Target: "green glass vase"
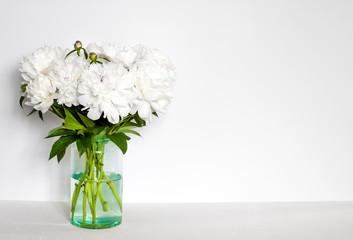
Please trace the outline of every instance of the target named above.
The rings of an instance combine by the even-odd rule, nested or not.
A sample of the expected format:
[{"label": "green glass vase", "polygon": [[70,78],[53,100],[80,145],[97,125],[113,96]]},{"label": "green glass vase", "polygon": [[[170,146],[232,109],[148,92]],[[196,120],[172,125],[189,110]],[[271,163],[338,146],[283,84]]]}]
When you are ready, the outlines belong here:
[{"label": "green glass vase", "polygon": [[80,157],[76,144],[73,144],[71,148],[71,164],[72,168],[71,185],[71,223],[75,226],[83,228],[96,229],[110,228],[119,225],[122,221],[122,186],[123,182],[122,173],[122,153],[118,147],[108,139],[96,139],[86,151]]}]

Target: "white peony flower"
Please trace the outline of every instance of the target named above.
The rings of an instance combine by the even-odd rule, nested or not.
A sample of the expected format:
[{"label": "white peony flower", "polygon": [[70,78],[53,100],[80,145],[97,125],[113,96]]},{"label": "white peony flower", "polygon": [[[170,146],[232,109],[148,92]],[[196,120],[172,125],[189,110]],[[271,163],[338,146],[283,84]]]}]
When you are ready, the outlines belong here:
[{"label": "white peony flower", "polygon": [[173,97],[171,91],[172,83],[175,79],[175,69],[167,57],[157,50],[149,50],[141,47],[143,50],[139,52],[142,53],[137,63],[132,66],[130,72],[136,74],[137,80],[135,85],[138,93],[138,98],[134,102],[134,106],[133,111],[137,110],[140,117],[149,123],[152,118],[152,112],[165,113],[167,107],[170,103]]},{"label": "white peony flower", "polygon": [[48,110],[53,103],[56,93],[55,95],[56,88],[51,81],[47,76],[47,71],[49,66],[54,60],[61,59],[64,57],[62,49],[55,47],[42,47],[29,56],[23,58],[19,69],[24,80],[23,84],[27,84],[26,94],[27,100],[24,104],[35,107],[33,108],[40,111],[44,113]]},{"label": "white peony flower", "polygon": [[109,63],[105,64],[92,64],[89,69],[83,72],[79,86],[78,91],[80,95],[78,96],[79,103],[89,110],[87,116],[93,120],[99,119],[102,114],[110,122],[115,124],[119,122],[121,118],[126,116],[131,112],[132,100],[136,97],[136,93],[133,90],[135,79],[132,74],[127,71],[121,64]]},{"label": "white peony flower", "polygon": [[56,96],[55,91],[56,93],[56,87],[52,84],[51,80],[41,73],[40,75],[35,78],[35,80],[31,81],[27,86],[26,90],[27,96],[27,100],[25,103],[26,105],[33,106],[35,110],[41,111],[44,113],[48,110],[53,103]]},{"label": "white peony flower", "polygon": [[98,45],[95,43],[90,43],[86,48],[86,49],[89,55],[90,52],[94,52],[94,53],[98,54],[98,55],[103,53],[103,51],[102,47]]},{"label": "white peony flower", "polygon": [[84,69],[88,68],[89,64],[87,60],[83,56],[79,57],[75,54],[71,54],[65,59],[60,59],[53,61],[48,70],[48,77],[52,80],[53,84],[57,89],[57,100],[59,104],[64,104],[69,107],[73,106],[71,105],[77,106],[79,105],[78,98],[78,94],[77,90],[81,75]]},{"label": "white peony flower", "polygon": [[137,58],[139,54],[138,49],[136,49],[132,47],[125,47],[120,45],[115,42],[111,43],[104,43],[102,47],[103,53],[111,62],[114,62],[119,64],[123,64],[125,67],[130,68],[133,63],[135,63],[136,59]]},{"label": "white peony flower", "polygon": [[41,74],[46,74],[46,71],[48,67],[52,62],[53,61],[57,59],[63,59],[64,57],[64,53],[62,49],[58,47],[50,47],[44,46],[44,47],[37,49],[35,52],[28,56],[23,58],[20,64],[20,68],[19,69],[23,78],[26,82],[27,83],[34,80],[35,78]]}]

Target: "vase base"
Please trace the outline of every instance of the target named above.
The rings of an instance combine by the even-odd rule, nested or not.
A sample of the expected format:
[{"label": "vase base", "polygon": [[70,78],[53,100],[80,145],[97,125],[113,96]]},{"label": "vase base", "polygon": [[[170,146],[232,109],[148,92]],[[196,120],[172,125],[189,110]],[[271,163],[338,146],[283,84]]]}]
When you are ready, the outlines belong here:
[{"label": "vase base", "polygon": [[93,229],[102,229],[111,228],[117,226],[121,224],[122,220],[121,218],[97,218],[96,222],[93,226],[92,221],[91,221],[87,219],[85,224],[83,224],[83,218],[77,217],[75,217],[75,220],[71,220],[70,223],[75,226],[80,228]]}]

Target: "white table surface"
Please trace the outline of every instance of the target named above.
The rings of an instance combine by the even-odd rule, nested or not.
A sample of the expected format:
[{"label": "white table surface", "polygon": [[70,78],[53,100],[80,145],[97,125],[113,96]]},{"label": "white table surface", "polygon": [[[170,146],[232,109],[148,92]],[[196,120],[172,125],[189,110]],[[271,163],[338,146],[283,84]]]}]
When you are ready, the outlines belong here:
[{"label": "white table surface", "polygon": [[100,230],[92,230],[82,229],[72,226],[69,222],[69,203],[59,202],[42,202],[0,201],[0,240],[17,239],[35,240],[48,239],[52,240],[61,239],[86,239],[105,240],[112,239],[123,240],[138,239],[149,240],[179,240],[183,239],[202,240],[214,239],[221,240],[233,239],[240,240],[290,240],[295,239],[306,240],[353,240],[353,202],[336,202],[286,203],[210,203],[130,204],[124,204],[124,210],[123,223],[115,228]]}]

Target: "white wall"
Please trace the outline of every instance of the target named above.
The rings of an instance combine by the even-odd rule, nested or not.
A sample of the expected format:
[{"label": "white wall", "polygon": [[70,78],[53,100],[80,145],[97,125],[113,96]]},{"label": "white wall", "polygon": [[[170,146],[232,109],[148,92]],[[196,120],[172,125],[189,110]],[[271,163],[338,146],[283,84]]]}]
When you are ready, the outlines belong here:
[{"label": "white wall", "polygon": [[141,43],[161,49],[170,56],[177,67],[178,77],[175,88],[175,100],[166,114],[141,131],[144,139],[132,138],[125,160],[124,201],[129,202],[199,202],[222,201],[304,201],[353,200],[353,54],[353,1],[281,1],[189,0],[169,1],[155,0],[143,1],[131,0],[75,1],[13,0],[0,2],[1,49],[0,54],[0,94],[1,124],[0,199],[33,200],[69,200],[69,160],[68,155],[59,166],[56,161],[46,161],[53,141],[44,139],[48,131],[61,123],[48,113],[43,123],[36,117],[25,117],[30,109],[21,110],[18,104],[20,75],[17,70],[21,56],[28,54],[44,44],[69,47],[78,38],[85,43],[92,41],[116,40],[129,45]]}]

